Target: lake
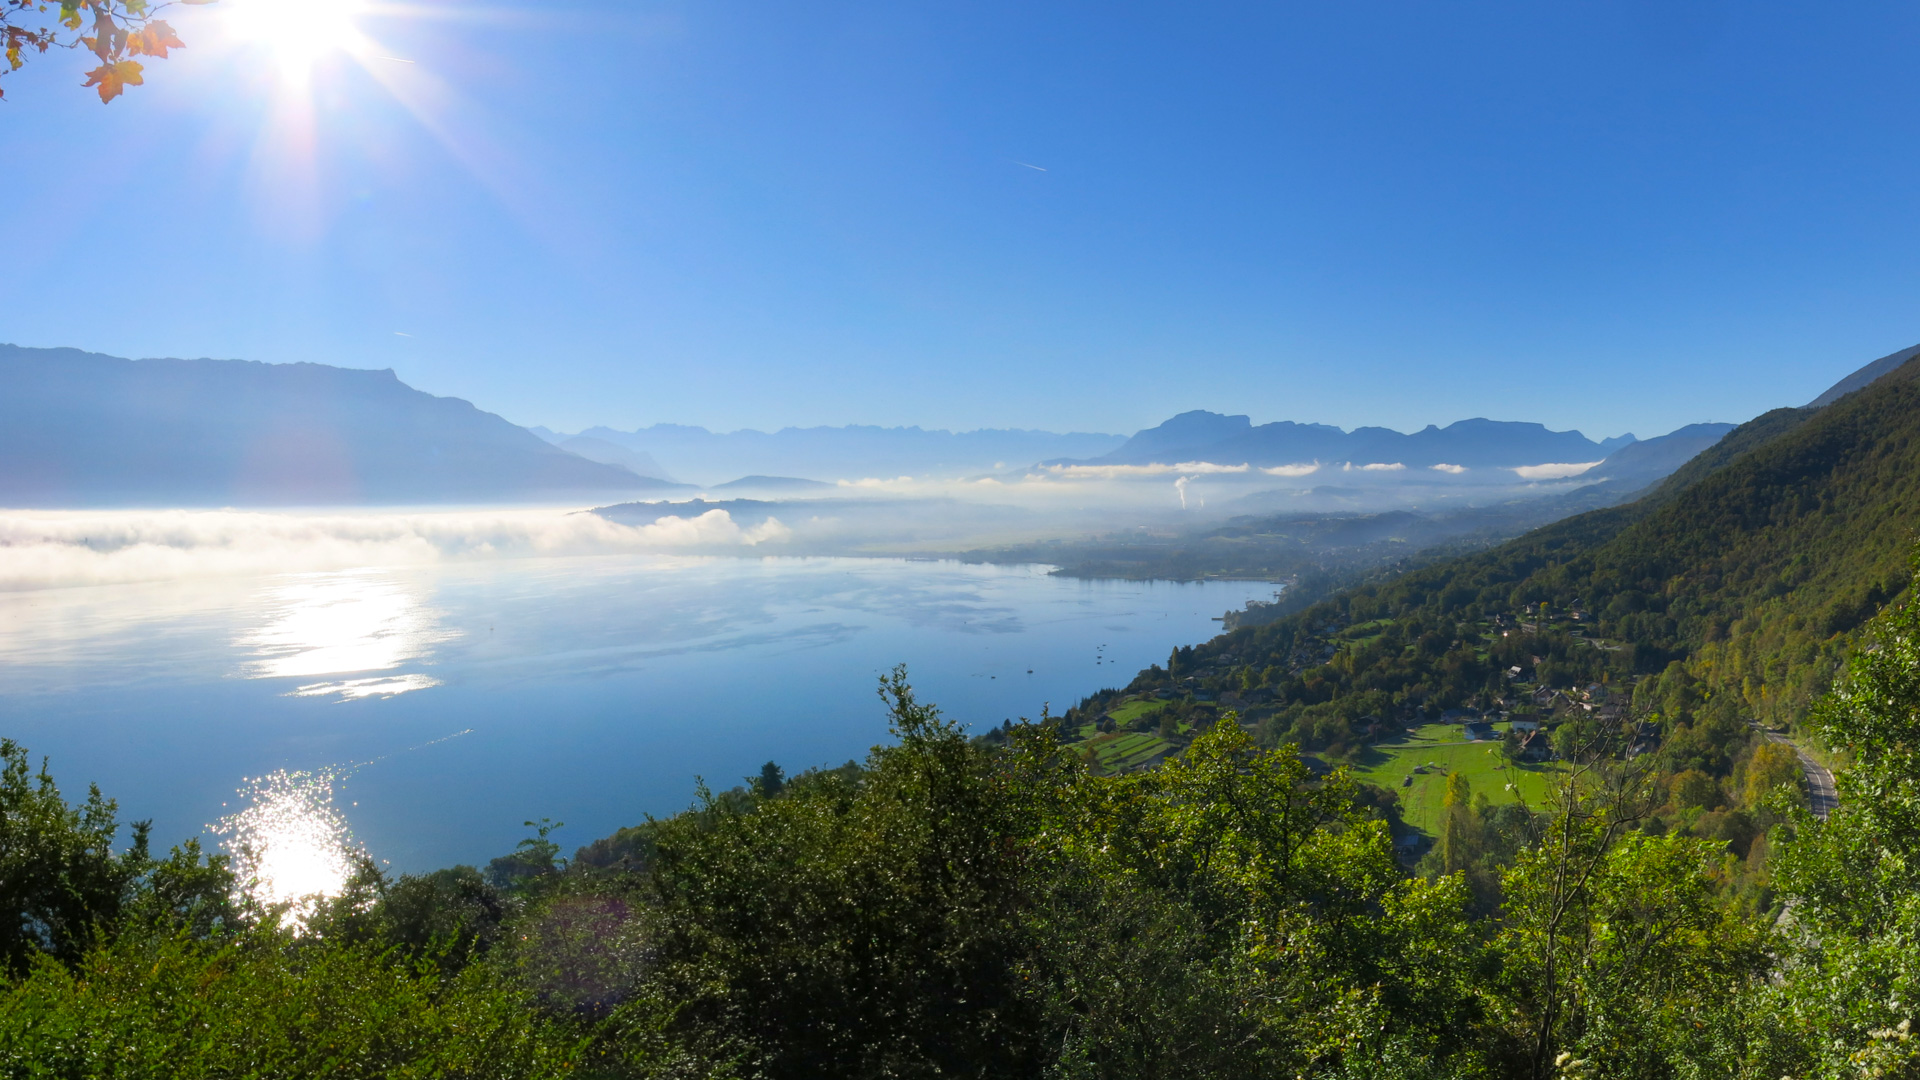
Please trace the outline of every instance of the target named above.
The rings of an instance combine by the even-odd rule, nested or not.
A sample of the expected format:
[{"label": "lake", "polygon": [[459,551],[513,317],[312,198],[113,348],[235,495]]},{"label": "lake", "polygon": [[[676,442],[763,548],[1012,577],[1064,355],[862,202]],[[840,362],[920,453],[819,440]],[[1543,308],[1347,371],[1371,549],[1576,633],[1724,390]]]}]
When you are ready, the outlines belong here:
[{"label": "lake", "polygon": [[430,566],[0,592],[0,733],[47,757],[70,801],[94,782],[120,803],[123,820],[153,818],[159,848],[203,832],[240,804],[239,789],[272,770],[335,770],[334,805],[368,852],[397,870],[418,871],[505,854],[526,834],[525,819],[555,818],[564,850],[691,802],[696,776],[725,789],[773,759],[789,771],[855,759],[888,736],[874,681],[904,662],[920,695],[976,729],[1070,704],[1219,631],[1218,615],[1274,593],[1273,584],[1088,581],[1051,577],[1044,568],[887,559],[694,557],[630,555],[456,561]]}]

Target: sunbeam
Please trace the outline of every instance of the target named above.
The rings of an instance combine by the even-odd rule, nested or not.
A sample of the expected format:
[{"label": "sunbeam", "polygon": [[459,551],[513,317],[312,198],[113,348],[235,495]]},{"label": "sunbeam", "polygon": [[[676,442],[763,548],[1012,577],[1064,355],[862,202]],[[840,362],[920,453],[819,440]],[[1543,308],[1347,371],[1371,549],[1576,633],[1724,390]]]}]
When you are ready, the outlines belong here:
[{"label": "sunbeam", "polygon": [[360,30],[357,20],[367,9],[362,0],[238,0],[229,13],[232,31],[238,40],[271,50],[283,77],[294,82],[304,82],[320,60],[340,52],[359,56],[368,52],[370,43]]}]

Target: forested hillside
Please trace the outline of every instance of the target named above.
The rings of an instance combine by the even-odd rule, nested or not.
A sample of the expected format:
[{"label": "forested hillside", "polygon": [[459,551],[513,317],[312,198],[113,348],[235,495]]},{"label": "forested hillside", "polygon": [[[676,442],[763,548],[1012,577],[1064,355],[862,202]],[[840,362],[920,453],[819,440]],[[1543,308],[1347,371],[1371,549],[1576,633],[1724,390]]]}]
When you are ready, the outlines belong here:
[{"label": "forested hillside", "polygon": [[1291,721],[1324,704],[1351,720],[1383,711],[1398,719],[1507,698],[1512,667],[1521,681],[1563,686],[1598,682],[1626,684],[1679,663],[1705,694],[1734,694],[1745,713],[1779,724],[1798,718],[1835,673],[1849,634],[1902,589],[1920,501],[1920,368],[1909,365],[1823,409],[1778,409],[1739,428],[1638,502],[1568,518],[1490,550],[1412,571],[1390,582],[1359,587],[1276,623],[1227,633],[1173,661],[1183,670],[1144,672],[1134,690],[1173,685],[1206,669],[1201,682],[1211,691],[1266,689],[1274,710]]}]

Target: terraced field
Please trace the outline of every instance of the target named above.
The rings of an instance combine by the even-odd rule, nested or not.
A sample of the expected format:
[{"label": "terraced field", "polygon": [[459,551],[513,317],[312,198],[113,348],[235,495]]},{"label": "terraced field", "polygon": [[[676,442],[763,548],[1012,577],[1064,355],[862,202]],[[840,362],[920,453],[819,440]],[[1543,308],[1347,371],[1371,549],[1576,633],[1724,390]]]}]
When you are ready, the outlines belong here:
[{"label": "terraced field", "polygon": [[1144,763],[1172,749],[1174,744],[1153,734],[1136,732],[1117,732],[1097,736],[1081,744],[1093,752],[1100,768],[1111,771],[1121,771]]}]

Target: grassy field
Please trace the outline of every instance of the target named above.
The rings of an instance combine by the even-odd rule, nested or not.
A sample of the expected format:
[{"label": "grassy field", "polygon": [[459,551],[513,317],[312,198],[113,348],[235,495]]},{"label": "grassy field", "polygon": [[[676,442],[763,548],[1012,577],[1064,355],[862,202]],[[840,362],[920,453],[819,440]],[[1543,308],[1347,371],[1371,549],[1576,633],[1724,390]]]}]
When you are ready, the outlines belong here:
[{"label": "grassy field", "polygon": [[[1458,725],[1431,725],[1415,730],[1405,742],[1384,744],[1368,748],[1359,758],[1353,770],[1355,777],[1398,793],[1406,822],[1432,834],[1437,827],[1448,773],[1463,772],[1475,794],[1484,794],[1494,804],[1516,801],[1515,793],[1506,789],[1511,782],[1519,788],[1519,796],[1532,805],[1540,805],[1556,772],[1562,767],[1555,763],[1533,765],[1507,761],[1496,742],[1465,743]],[[1431,764],[1438,767],[1415,775],[1414,768]],[[1411,775],[1412,786],[1401,785]]]},{"label": "grassy field", "polygon": [[1128,702],[1107,712],[1117,723],[1127,724],[1142,716],[1160,710],[1166,703],[1160,700],[1143,699]]}]

